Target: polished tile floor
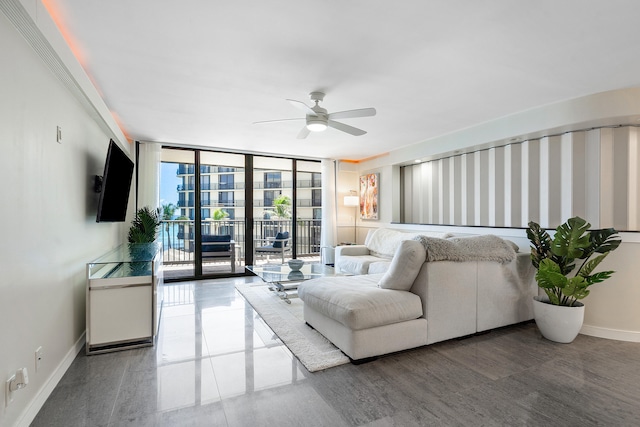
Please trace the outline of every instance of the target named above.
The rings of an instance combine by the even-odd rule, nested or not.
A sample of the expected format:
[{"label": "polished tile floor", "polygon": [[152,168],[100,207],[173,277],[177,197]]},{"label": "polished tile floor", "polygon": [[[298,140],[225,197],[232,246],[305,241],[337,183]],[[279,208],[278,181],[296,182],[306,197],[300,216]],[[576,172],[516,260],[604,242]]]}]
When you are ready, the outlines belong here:
[{"label": "polished tile floor", "polygon": [[463,339],[450,341],[387,356],[363,365],[345,365],[311,374],[299,363],[234,288],[234,280],[254,280],[242,278],[173,284],[165,287],[165,304],[158,341],[155,347],[90,356],[80,353],[33,422],[33,426],[436,426],[640,426],[640,344],[600,339],[581,335],[570,345],[555,344],[541,338],[533,323],[514,326]]}]

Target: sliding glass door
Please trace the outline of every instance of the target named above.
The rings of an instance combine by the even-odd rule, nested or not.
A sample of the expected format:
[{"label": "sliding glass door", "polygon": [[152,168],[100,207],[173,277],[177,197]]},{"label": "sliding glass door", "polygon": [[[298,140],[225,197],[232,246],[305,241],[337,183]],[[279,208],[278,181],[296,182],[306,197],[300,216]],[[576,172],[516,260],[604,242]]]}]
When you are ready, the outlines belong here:
[{"label": "sliding glass door", "polygon": [[253,161],[253,201],[254,223],[253,232],[255,264],[266,262],[288,259],[294,256],[292,219],[294,218],[293,205],[293,181],[292,160],[276,158],[254,156]]},{"label": "sliding glass door", "polygon": [[201,215],[200,228],[202,244],[202,275],[242,273],[244,269],[242,262],[244,258],[245,227],[245,180],[244,155],[208,152],[202,151],[200,155],[200,196]]},{"label": "sliding glass door", "polygon": [[193,151],[184,150],[162,149],[162,161],[160,171],[160,202],[162,223],[160,228],[161,238],[164,250],[165,275],[167,279],[186,277],[191,277],[195,275],[194,262],[195,242],[194,237],[194,181],[195,155]]},{"label": "sliding glass door", "polygon": [[320,245],[321,240],[322,208],[322,187],[321,164],[318,162],[302,161],[300,160],[296,162],[296,236],[296,251],[298,257],[314,257],[321,252]]}]

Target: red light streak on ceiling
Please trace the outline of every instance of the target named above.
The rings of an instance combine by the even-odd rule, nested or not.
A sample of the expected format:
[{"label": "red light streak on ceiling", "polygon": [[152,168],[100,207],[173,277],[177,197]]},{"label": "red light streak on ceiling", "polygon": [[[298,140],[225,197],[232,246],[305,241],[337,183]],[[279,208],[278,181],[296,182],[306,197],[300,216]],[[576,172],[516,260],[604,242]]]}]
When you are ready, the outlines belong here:
[{"label": "red light streak on ceiling", "polygon": [[132,144],[133,140],[127,132],[118,114],[114,111],[110,111],[116,123],[121,130],[128,142]]},{"label": "red light streak on ceiling", "polygon": [[41,0],[44,6],[49,14],[74,55],[82,67],[86,69],[85,65],[86,65],[85,57],[79,44],[72,35],[65,25],[61,12],[57,8],[53,0]]},{"label": "red light streak on ceiling", "polygon": [[[80,45],[66,26],[64,22],[63,15],[53,0],[41,0],[43,5],[51,17],[74,56],[84,70],[89,79],[101,98],[104,100],[104,96],[103,93],[93,77],[89,72],[85,56]],[[115,112],[111,111],[111,113],[118,126],[129,142],[132,141],[130,137],[126,131],[120,118]]]}]

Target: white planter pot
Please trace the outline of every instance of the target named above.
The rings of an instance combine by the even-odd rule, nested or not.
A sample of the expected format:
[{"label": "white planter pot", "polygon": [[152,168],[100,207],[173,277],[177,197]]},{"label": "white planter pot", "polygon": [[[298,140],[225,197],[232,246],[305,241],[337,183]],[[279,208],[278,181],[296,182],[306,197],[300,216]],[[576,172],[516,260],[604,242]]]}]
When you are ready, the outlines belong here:
[{"label": "white planter pot", "polygon": [[576,338],[582,326],[584,318],[584,305],[578,301],[574,307],[558,306],[548,303],[549,299],[545,296],[534,296],[533,307],[535,321],[537,326],[544,337],[552,341],[560,343],[570,343]]}]

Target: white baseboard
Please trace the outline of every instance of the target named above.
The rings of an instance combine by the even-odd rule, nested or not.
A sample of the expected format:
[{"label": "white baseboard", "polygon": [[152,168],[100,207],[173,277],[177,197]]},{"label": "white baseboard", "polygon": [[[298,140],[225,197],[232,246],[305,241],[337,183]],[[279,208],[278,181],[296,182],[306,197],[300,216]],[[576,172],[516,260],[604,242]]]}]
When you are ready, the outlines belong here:
[{"label": "white baseboard", "polygon": [[636,342],[640,342],[640,332],[613,329],[594,326],[587,325],[583,325],[580,331],[581,334],[602,338],[617,340],[621,341]]},{"label": "white baseboard", "polygon": [[85,331],[71,348],[57,367],[52,373],[19,418],[16,427],[28,427],[33,421],[42,407],[73,362],[75,358],[85,345],[86,335]]}]

